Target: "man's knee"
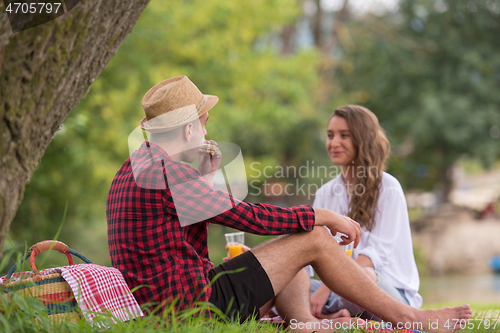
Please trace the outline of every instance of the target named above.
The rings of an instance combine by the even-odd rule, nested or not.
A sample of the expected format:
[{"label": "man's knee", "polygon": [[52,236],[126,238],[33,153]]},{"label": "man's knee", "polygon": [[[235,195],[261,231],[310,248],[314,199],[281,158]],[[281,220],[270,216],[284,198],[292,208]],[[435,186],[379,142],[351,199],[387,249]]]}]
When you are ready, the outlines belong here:
[{"label": "man's knee", "polygon": [[321,226],[315,226],[313,230],[306,233],[308,234],[312,237],[318,240],[328,237],[332,238],[331,236],[325,228]]},{"label": "man's knee", "polygon": [[[266,260],[265,258],[270,257],[270,260],[275,260],[277,254],[282,253],[286,255],[299,252],[300,254],[300,258],[294,257],[294,260],[303,259],[305,265],[309,264],[311,260],[315,259],[318,255],[323,253],[328,244],[337,244],[333,238],[325,228],[321,227],[316,227],[311,231],[307,231],[299,232],[280,237],[267,243],[262,244],[251,250],[259,260],[259,261]],[[269,256],[270,252],[274,255]]]},{"label": "man's knee", "polygon": [[379,281],[378,280],[377,274],[375,273],[374,269],[373,269],[369,267],[364,267],[364,269],[367,275],[375,282]]},{"label": "man's knee", "polygon": [[327,244],[337,244],[337,243],[329,232],[324,227],[320,226],[316,226],[311,232],[311,236],[316,240],[319,245],[320,243],[322,247],[323,246]]},{"label": "man's knee", "polygon": [[301,233],[303,237],[301,246],[302,244],[306,248],[310,249],[315,253],[319,253],[323,251],[326,247],[333,244],[334,246],[338,244],[331,235],[325,228],[320,226],[316,226],[313,230],[309,232],[305,232]]}]

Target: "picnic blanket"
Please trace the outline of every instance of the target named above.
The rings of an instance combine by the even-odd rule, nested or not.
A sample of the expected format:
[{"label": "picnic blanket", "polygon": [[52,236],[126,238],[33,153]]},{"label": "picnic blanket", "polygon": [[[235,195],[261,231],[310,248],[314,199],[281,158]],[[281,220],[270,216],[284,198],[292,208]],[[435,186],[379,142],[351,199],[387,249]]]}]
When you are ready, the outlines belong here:
[{"label": "picnic blanket", "polygon": [[[135,318],[140,317],[144,315],[138,304],[127,285],[120,271],[112,267],[108,267],[91,264],[79,264],[47,269],[40,271],[40,275],[46,275],[58,273],[68,282],[75,296],[75,298],[86,320],[93,323],[95,317],[104,314],[108,314],[112,315],[111,320],[116,323],[116,320],[125,321]],[[34,277],[34,273],[30,271],[14,273],[10,281],[12,282],[23,279]],[[3,283],[5,276],[0,278],[0,283]]]}]

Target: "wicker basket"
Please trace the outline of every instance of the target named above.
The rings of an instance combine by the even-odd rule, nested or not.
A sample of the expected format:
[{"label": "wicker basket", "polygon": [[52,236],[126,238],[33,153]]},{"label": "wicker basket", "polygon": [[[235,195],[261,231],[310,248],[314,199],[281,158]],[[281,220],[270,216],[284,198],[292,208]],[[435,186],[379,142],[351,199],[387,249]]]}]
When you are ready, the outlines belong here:
[{"label": "wicker basket", "polygon": [[30,278],[24,279],[10,283],[10,279],[16,268],[16,264],[10,269],[2,286],[2,291],[8,298],[12,292],[17,292],[24,296],[29,296],[37,298],[46,306],[46,312],[50,319],[56,321],[60,321],[64,320],[74,322],[78,321],[81,317],[76,300],[70,286],[59,273],[55,273],[42,276],[35,266],[35,256],[50,249],[59,251],[67,256],[69,265],[73,264],[72,254],[87,263],[91,263],[87,258],[70,248],[62,242],[50,240],[46,240],[33,245],[21,260],[21,263],[31,256],[31,266],[34,276]]}]

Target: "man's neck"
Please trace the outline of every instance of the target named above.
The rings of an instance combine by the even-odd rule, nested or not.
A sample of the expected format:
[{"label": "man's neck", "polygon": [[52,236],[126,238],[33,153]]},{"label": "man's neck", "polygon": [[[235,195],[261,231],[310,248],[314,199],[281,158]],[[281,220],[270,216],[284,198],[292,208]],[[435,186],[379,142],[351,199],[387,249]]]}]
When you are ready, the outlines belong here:
[{"label": "man's neck", "polygon": [[183,153],[186,150],[183,143],[182,142],[178,142],[178,140],[174,140],[174,141],[165,142],[159,141],[150,141],[153,143],[157,145],[163,149],[169,156],[173,161],[180,162],[182,161]]}]

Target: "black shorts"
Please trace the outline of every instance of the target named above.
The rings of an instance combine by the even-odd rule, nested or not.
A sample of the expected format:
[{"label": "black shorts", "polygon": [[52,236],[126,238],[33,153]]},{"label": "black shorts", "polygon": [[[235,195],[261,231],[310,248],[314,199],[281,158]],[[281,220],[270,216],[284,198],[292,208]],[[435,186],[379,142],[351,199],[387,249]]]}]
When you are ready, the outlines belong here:
[{"label": "black shorts", "polygon": [[[216,267],[209,271],[209,278],[212,282],[212,289],[209,301],[227,315],[230,319],[242,322],[251,317],[260,317],[259,312],[260,308],[275,297],[273,288],[268,276],[257,259],[250,250]],[[219,275],[215,281],[212,280],[218,273]]]}]

